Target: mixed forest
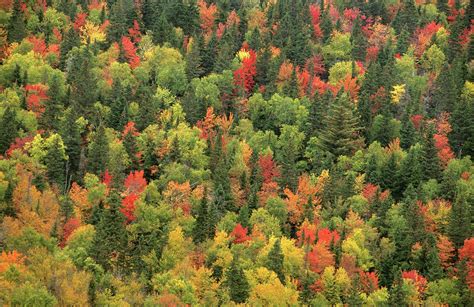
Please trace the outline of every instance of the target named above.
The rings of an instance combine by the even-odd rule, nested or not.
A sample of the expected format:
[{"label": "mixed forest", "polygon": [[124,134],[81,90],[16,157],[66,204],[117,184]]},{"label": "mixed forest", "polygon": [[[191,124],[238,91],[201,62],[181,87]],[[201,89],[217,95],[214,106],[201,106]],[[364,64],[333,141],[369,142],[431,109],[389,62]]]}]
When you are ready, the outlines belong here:
[{"label": "mixed forest", "polygon": [[213,0],[0,0],[0,305],[27,306],[301,306],[390,306],[395,305],[466,306],[474,304],[474,43],[474,1],[448,0]]}]

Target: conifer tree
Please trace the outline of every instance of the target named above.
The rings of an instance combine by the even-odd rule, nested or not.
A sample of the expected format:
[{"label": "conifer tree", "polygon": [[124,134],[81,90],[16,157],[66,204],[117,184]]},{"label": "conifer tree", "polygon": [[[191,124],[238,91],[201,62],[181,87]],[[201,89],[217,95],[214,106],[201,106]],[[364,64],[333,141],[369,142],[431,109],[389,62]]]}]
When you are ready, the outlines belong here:
[{"label": "conifer tree", "polygon": [[8,148],[18,135],[18,123],[16,117],[16,111],[8,106],[5,110],[0,120],[0,155],[3,155]]},{"label": "conifer tree", "polygon": [[406,110],[402,118],[402,123],[400,133],[400,144],[403,149],[407,149],[411,147],[414,144],[416,135],[416,130],[410,117],[408,110]]},{"label": "conifer tree", "polygon": [[197,214],[195,227],[193,231],[193,241],[196,243],[201,243],[205,241],[205,240],[209,238],[209,216],[207,198],[207,190],[205,190],[199,206]]},{"label": "conifer tree", "polygon": [[52,141],[47,151],[45,158],[45,164],[47,169],[47,173],[48,179],[52,182],[56,184],[60,191],[65,191],[66,187],[66,171],[65,167],[67,158],[65,154],[65,150],[64,145],[60,136],[56,134],[52,136],[51,135]]},{"label": "conifer tree", "polygon": [[92,173],[100,176],[105,172],[107,165],[109,149],[109,146],[104,126],[101,124],[98,128],[94,136],[94,138],[90,146],[88,157],[88,170]]},{"label": "conifer tree", "polygon": [[53,130],[57,130],[59,126],[59,116],[61,115],[63,107],[60,79],[58,74],[52,75],[47,94],[48,99],[44,102],[45,110],[41,116],[40,121],[43,127]]},{"label": "conifer tree", "polygon": [[21,9],[21,4],[20,0],[14,0],[12,13],[9,20],[8,27],[8,40],[10,43],[15,42],[21,42],[27,35],[27,33],[25,17]]},{"label": "conifer tree", "polygon": [[431,124],[424,138],[423,147],[423,167],[424,171],[423,172],[425,180],[432,179],[440,179],[441,175],[441,166],[440,161],[438,157],[438,151],[436,147],[435,142],[433,137],[435,132],[434,128]]},{"label": "conifer tree", "polygon": [[[96,231],[92,245],[92,255],[95,261],[107,270],[112,268],[116,269],[122,265],[125,255],[127,240],[127,233],[124,224],[125,219],[123,214],[120,212],[121,202],[121,197],[117,191],[112,190],[108,199],[108,208],[102,210],[102,212],[96,227]],[[115,258],[114,263],[112,262],[112,258]]]},{"label": "conifer tree", "polygon": [[449,221],[448,233],[455,247],[459,248],[464,244],[464,240],[468,238],[472,235],[473,228],[472,225],[473,200],[472,193],[467,192],[467,186],[458,184],[456,192],[455,200],[452,205]]},{"label": "conifer tree", "polygon": [[366,57],[367,41],[367,40],[362,30],[360,18],[358,18],[354,21],[353,25],[351,37],[352,51],[352,59],[364,62]]},{"label": "conifer tree", "polygon": [[229,290],[230,299],[236,303],[245,303],[249,296],[249,292],[250,288],[249,284],[243,270],[239,264],[237,257],[236,255],[233,259],[227,274],[227,282]]},{"label": "conifer tree", "polygon": [[78,181],[77,175],[78,175],[81,152],[81,141],[82,143],[81,134],[78,124],[76,122],[77,116],[71,108],[68,108],[64,114],[64,118],[61,123],[59,131],[64,145],[66,154],[69,158],[66,163],[66,169],[67,177],[66,179],[68,183],[71,181],[71,177],[74,181]]},{"label": "conifer tree", "polygon": [[193,37],[192,41],[192,45],[188,46],[188,51],[186,55],[186,77],[187,75],[189,81],[197,77],[201,77],[202,76],[201,57],[200,45],[197,37]]},{"label": "conifer tree", "polygon": [[276,273],[282,284],[285,284],[285,277],[283,271],[283,260],[284,258],[281,247],[281,240],[277,239],[274,244],[267,257],[267,263],[266,265],[269,270],[271,270]]},{"label": "conifer tree", "polygon": [[324,127],[320,134],[322,149],[329,152],[336,157],[343,155],[350,155],[360,148],[363,143],[363,139],[359,135],[360,128],[357,116],[354,113],[354,109],[348,97],[345,93],[340,95],[339,95],[329,108],[329,110],[324,122]]},{"label": "conifer tree", "polygon": [[69,51],[70,51],[75,47],[76,47],[80,46],[81,40],[80,42],[80,37],[77,31],[72,27],[71,26],[67,32],[66,32],[62,41],[60,45],[60,68],[64,70],[66,67],[66,62]]}]

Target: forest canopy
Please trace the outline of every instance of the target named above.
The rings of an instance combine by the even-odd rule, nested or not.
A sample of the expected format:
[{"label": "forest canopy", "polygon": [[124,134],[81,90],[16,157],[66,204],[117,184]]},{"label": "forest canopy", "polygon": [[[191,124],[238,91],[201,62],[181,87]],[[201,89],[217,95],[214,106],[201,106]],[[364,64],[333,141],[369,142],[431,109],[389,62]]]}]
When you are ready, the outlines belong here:
[{"label": "forest canopy", "polygon": [[351,0],[0,0],[0,305],[23,306],[236,306],[378,306],[399,305],[474,306],[474,25],[474,1],[464,0]]}]

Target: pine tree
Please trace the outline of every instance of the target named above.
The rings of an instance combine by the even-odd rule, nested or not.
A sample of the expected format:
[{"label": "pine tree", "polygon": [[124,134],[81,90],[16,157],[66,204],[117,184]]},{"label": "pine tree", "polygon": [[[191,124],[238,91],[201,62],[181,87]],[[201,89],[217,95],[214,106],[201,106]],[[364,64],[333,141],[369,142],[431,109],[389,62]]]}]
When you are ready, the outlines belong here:
[{"label": "pine tree", "polygon": [[94,138],[90,146],[90,150],[88,156],[88,168],[91,173],[98,175],[104,174],[107,166],[109,147],[105,129],[103,125],[100,125],[95,133]]},{"label": "pine tree", "polygon": [[21,9],[21,4],[20,0],[14,0],[12,12],[9,20],[8,27],[8,40],[10,43],[17,42],[21,42],[27,35],[27,33],[25,17]]},{"label": "pine tree", "polygon": [[434,128],[431,124],[424,138],[423,147],[423,164],[424,172],[423,172],[425,180],[432,179],[440,179],[442,170],[441,171],[441,166],[440,161],[438,157],[438,151],[436,147],[434,138],[433,137],[435,132]]},{"label": "pine tree", "polygon": [[367,40],[362,30],[360,18],[358,18],[354,21],[353,25],[351,37],[352,51],[352,59],[364,62],[366,57],[367,41]]},{"label": "pine tree", "polygon": [[65,149],[66,154],[69,158],[67,161],[66,171],[67,175],[66,181],[69,183],[73,178],[75,182],[79,180],[78,175],[81,152],[81,141],[82,143],[81,134],[78,125],[76,122],[77,116],[71,108],[70,108],[65,111],[63,120],[60,125],[59,134],[61,135]]},{"label": "pine tree", "polygon": [[44,127],[51,130],[57,130],[59,126],[59,118],[62,112],[63,107],[61,86],[59,77],[57,74],[53,74],[51,79],[47,93],[48,99],[44,102],[45,110],[40,118],[40,122],[42,125]]},{"label": "pine tree", "polygon": [[202,76],[201,57],[200,45],[197,37],[193,37],[192,41],[192,45],[188,46],[188,51],[186,55],[186,68],[185,66],[186,76],[187,76],[189,81],[190,81],[195,78],[200,77]]},{"label": "pine tree", "polygon": [[16,111],[8,106],[4,112],[0,120],[0,155],[3,155],[8,148],[18,135],[18,123],[16,117]]},{"label": "pine tree", "polygon": [[66,63],[68,53],[75,47],[79,47],[81,43],[79,34],[78,33],[73,27],[70,27],[68,31],[65,33],[64,38],[61,43],[60,46],[60,68],[64,70],[66,67]]},{"label": "pine tree", "polygon": [[116,269],[122,265],[125,255],[127,240],[127,232],[124,226],[125,219],[123,215],[120,211],[121,203],[121,197],[117,191],[112,190],[108,199],[108,208],[104,209],[96,226],[96,232],[93,241],[91,254],[97,263],[103,266],[104,269],[108,270],[112,268]]},{"label": "pine tree", "polygon": [[322,150],[330,152],[335,157],[342,155],[347,155],[349,156],[362,146],[363,140],[359,135],[360,129],[358,119],[354,113],[354,109],[348,97],[345,93],[338,96],[329,108],[328,114],[325,119],[324,126],[320,136],[321,140]]},{"label": "pine tree", "polygon": [[285,284],[285,277],[283,271],[283,262],[284,258],[281,247],[281,240],[277,239],[274,244],[272,248],[268,254],[267,259],[266,267],[276,273],[279,279],[282,283],[283,284]]},{"label": "pine tree", "polygon": [[193,231],[193,240],[196,244],[204,242],[205,240],[209,238],[209,218],[207,198],[207,190],[205,190],[199,206],[197,214],[195,227]]},{"label": "pine tree", "polygon": [[249,296],[249,292],[250,288],[249,284],[243,270],[240,266],[237,257],[235,256],[231,264],[227,274],[227,282],[229,290],[230,299],[236,303],[245,303]]},{"label": "pine tree", "polygon": [[66,190],[66,171],[65,167],[67,158],[65,154],[65,150],[64,145],[60,136],[56,134],[52,136],[52,142],[49,147],[46,154],[45,159],[45,163],[47,170],[47,174],[49,181],[55,183],[61,192]]}]

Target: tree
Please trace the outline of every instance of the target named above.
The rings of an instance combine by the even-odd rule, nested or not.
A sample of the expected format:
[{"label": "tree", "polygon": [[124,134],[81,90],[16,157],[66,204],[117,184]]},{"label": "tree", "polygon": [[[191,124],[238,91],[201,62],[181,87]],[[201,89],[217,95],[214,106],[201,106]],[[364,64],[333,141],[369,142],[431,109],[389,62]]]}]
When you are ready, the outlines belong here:
[{"label": "tree", "polygon": [[18,134],[18,123],[16,117],[16,112],[12,107],[6,108],[0,121],[0,154],[4,154],[11,144],[14,141]]},{"label": "tree", "polygon": [[66,61],[68,57],[68,53],[75,47],[79,47],[81,43],[81,40],[78,31],[75,30],[74,27],[70,27],[68,31],[66,32],[62,41],[61,40],[60,49],[60,68],[65,70],[66,66]]},{"label": "tree", "polygon": [[267,259],[266,267],[276,273],[278,277],[282,284],[285,284],[285,277],[283,271],[283,262],[284,258],[281,247],[281,240],[277,239],[274,244],[272,248],[268,254]]},{"label": "tree", "polygon": [[77,116],[71,108],[68,108],[64,113],[64,118],[60,125],[59,133],[61,136],[65,148],[65,152],[68,157],[66,171],[66,181],[68,187],[73,178],[75,182],[79,179],[77,177],[81,158],[81,145],[82,141],[80,128],[76,122]]},{"label": "tree", "polygon": [[63,103],[62,99],[63,97],[63,93],[61,87],[62,86],[60,77],[56,74],[53,74],[46,94],[48,98],[44,102],[45,110],[41,116],[40,121],[45,128],[53,130],[57,130],[59,127],[59,118],[62,112],[63,107]]},{"label": "tree", "polygon": [[100,176],[100,175],[104,174],[107,167],[107,164],[109,152],[109,146],[104,125],[101,124],[98,128],[91,143],[89,148],[88,161],[88,170],[93,173]]},{"label": "tree", "polygon": [[47,169],[47,175],[50,181],[56,184],[60,191],[66,191],[66,165],[67,157],[65,153],[65,148],[62,140],[60,135],[54,134],[48,139],[49,145],[45,158],[44,158]]},{"label": "tree", "polygon": [[243,270],[240,265],[238,260],[235,255],[231,263],[230,267],[227,273],[227,284],[229,291],[230,299],[236,303],[245,303],[245,302],[249,296],[250,287],[246,277]]},{"label": "tree", "polygon": [[202,75],[201,58],[201,54],[200,45],[197,37],[193,37],[188,45],[188,50],[186,54],[186,74],[189,81],[197,77],[201,77]]},{"label": "tree", "polygon": [[324,126],[321,132],[320,138],[321,140],[321,149],[330,153],[335,157],[342,155],[351,155],[362,146],[363,140],[359,135],[360,129],[357,116],[354,113],[354,109],[347,95],[344,93],[337,97],[330,106],[326,117],[324,121]]},{"label": "tree", "polygon": [[440,161],[438,155],[438,151],[435,145],[435,141],[433,137],[435,132],[434,128],[431,124],[424,138],[423,151],[423,164],[424,172],[423,172],[425,179],[439,179],[441,176],[441,166]]},{"label": "tree", "polygon": [[122,202],[120,196],[117,191],[111,191],[110,195],[107,201],[109,207],[102,212],[97,225],[96,226],[96,231],[92,245],[92,249],[91,254],[96,262],[101,265],[106,269],[114,268],[116,270],[122,265],[122,261],[124,260],[127,241],[127,233],[124,224],[125,219],[120,210]]},{"label": "tree", "polygon": [[296,126],[283,125],[281,129],[281,133],[278,140],[276,154],[277,160],[281,166],[281,173],[280,182],[281,186],[290,188],[291,190],[295,190],[297,185],[297,180],[299,173],[298,162],[301,156],[301,152],[304,138],[304,133],[299,131]]},{"label": "tree", "polygon": [[362,31],[360,18],[358,18],[354,21],[353,25],[351,37],[352,51],[352,56],[353,60],[356,60],[364,62],[366,58],[367,42],[366,38],[363,32]]},{"label": "tree", "polygon": [[27,32],[25,18],[23,12],[21,8],[21,0],[14,0],[13,4],[13,8],[11,16],[9,20],[8,29],[8,40],[10,43],[15,42],[20,42],[27,36]]},{"label": "tree", "polygon": [[209,228],[209,210],[207,200],[207,190],[205,190],[199,206],[197,214],[195,227],[193,231],[193,241],[196,243],[201,243],[205,241],[210,237]]}]

